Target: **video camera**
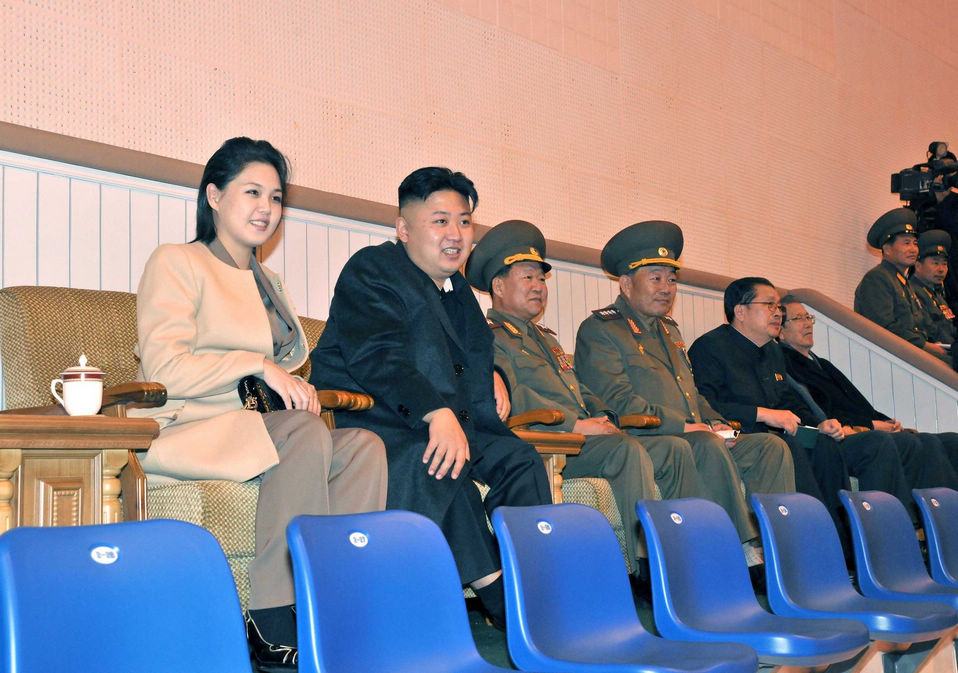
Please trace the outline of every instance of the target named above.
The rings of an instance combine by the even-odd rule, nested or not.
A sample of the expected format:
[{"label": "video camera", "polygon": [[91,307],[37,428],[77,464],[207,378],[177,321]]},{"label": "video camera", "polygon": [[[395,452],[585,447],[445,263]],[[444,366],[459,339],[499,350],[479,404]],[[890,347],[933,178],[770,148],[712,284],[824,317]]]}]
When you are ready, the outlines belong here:
[{"label": "video camera", "polygon": [[[950,187],[958,187],[958,164],[953,161],[939,160],[931,160],[925,163],[916,165],[891,175],[891,192],[898,194],[902,201],[914,201],[924,194],[947,191]],[[934,180],[942,175],[942,179],[939,183]]]}]

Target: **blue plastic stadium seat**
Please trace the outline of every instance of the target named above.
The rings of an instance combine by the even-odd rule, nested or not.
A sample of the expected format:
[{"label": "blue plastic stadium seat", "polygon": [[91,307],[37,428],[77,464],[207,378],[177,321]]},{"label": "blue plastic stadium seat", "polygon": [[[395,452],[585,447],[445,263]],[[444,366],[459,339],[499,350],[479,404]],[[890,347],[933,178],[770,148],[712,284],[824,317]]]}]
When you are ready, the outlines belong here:
[{"label": "blue plastic stadium seat", "polygon": [[241,609],[229,565],[216,539],[203,528],[181,521],[153,520],[93,526],[13,529],[0,536],[0,670],[4,673],[50,673],[54,671],[195,671],[231,673],[251,670]]},{"label": "blue plastic stadium seat", "polygon": [[921,601],[941,601],[958,610],[958,588],[946,586],[932,580],[924,564],[914,528],[903,504],[892,495],[879,491],[850,492],[842,489],[839,494],[850,520],[859,586],[865,596],[890,600]]},{"label": "blue plastic stadium seat", "polygon": [[505,670],[485,662],[477,651],[471,633],[457,569],[447,543],[436,523],[418,514],[396,510],[352,515],[294,517],[287,529],[295,580],[300,673],[357,673],[364,672],[415,673],[491,673]]},{"label": "blue plastic stadium seat", "polygon": [[849,578],[840,543],[833,521],[822,502],[806,494],[792,493],[788,494],[752,494],[751,499],[761,530],[765,554],[767,595],[770,606],[776,614],[793,617],[824,618],[841,617],[859,620],[867,626],[873,640],[901,643],[921,642],[942,637],[958,623],[958,613],[943,603],[929,602],[915,603],[867,598],[856,592]]},{"label": "blue plastic stadium seat", "polygon": [[757,650],[760,662],[771,665],[817,666],[849,660],[869,645],[868,629],[860,622],[844,619],[803,619],[770,614],[759,605],[752,590],[745,560],[737,534],[727,513],[717,504],[700,498],[664,501],[640,501],[637,508],[645,532],[650,562],[655,623],[663,637],[695,640],[733,640],[746,643]]},{"label": "blue plastic stadium seat", "polygon": [[923,519],[928,551],[929,563],[932,579],[941,584],[958,588],[958,491],[946,488],[929,488],[927,489],[916,489],[912,491]]},{"label": "blue plastic stadium seat", "polygon": [[561,671],[599,673],[676,672],[723,673],[754,672],[759,664],[753,649],[738,643],[671,642],[647,633],[638,619],[616,536],[604,516],[592,508],[576,504],[529,507],[498,507],[491,518],[500,545],[506,598],[508,647],[513,660],[521,670]]}]

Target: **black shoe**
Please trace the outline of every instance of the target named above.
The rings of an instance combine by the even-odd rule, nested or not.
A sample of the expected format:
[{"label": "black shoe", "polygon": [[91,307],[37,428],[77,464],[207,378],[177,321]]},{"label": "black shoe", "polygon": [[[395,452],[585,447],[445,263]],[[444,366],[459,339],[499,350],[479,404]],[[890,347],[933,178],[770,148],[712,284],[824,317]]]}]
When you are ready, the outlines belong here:
[{"label": "black shoe", "polygon": [[472,589],[480,601],[486,622],[497,629],[504,632],[506,629],[506,619],[502,577],[500,576],[490,584],[480,589]]},{"label": "black shoe", "polygon": [[298,648],[293,646],[273,644],[265,640],[256,624],[248,612],[245,614],[246,634],[249,646],[257,667],[261,671],[293,671],[298,670]]}]

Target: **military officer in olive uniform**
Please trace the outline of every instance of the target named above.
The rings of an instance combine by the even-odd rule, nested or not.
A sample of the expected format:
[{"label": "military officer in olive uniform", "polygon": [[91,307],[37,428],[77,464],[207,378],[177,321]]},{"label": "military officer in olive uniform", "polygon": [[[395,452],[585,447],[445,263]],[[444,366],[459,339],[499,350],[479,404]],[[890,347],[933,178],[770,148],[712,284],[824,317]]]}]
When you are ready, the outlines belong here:
[{"label": "military officer in olive uniform", "polygon": [[907,277],[909,268],[916,263],[918,256],[917,231],[917,220],[914,212],[906,208],[897,208],[883,214],[871,227],[867,236],[868,244],[882,251],[882,261],[866,273],[855,291],[854,310],[860,314],[916,346],[936,356],[950,365],[952,361],[946,350],[932,340],[923,328],[923,315],[920,301],[913,288],[909,285]]},{"label": "military officer in olive uniform", "polygon": [[597,310],[580,325],[576,345],[577,370],[582,381],[619,414],[654,414],[663,420],[659,429],[631,431],[643,438],[648,434],[672,435],[689,444],[700,475],[712,499],[726,509],[744,542],[758,537],[740,485],[742,479],[749,493],[790,492],[796,490],[792,457],[784,440],[767,433],[749,434],[725,440],[715,432],[731,430],[724,419],[698,392],[677,323],[669,316],[677,291],[678,258],[684,245],[681,229],[671,222],[653,221],[631,225],[614,236],[601,252],[602,268],[619,279],[620,294],[613,305]]},{"label": "military officer in olive uniform", "polygon": [[918,238],[918,259],[908,282],[915,293],[922,308],[923,318],[922,327],[933,342],[950,346],[954,343],[956,334],[953,311],[946,301],[943,282],[948,271],[948,261],[951,244],[951,238],[947,231],[937,229],[933,229],[921,233]]},{"label": "military officer in olive uniform", "polygon": [[638,532],[635,502],[642,499],[658,499],[657,481],[665,498],[695,497],[705,493],[688,445],[674,438],[665,436],[644,438],[642,442],[617,428],[617,415],[586,387],[581,385],[573,365],[572,357],[565,353],[552,330],[534,322],[546,307],[547,295],[545,275],[552,267],[544,261],[545,239],[537,227],[525,221],[513,220],[499,224],[488,232],[474,250],[466,267],[466,277],[477,290],[490,292],[493,308],[486,313],[495,338],[495,365],[509,387],[513,414],[540,409],[557,409],[565,413],[565,421],[558,426],[537,426],[535,430],[576,432],[587,436],[580,455],[568,458],[564,477],[599,477],[609,480],[624,526],[627,548],[635,551],[637,557],[646,557]]}]

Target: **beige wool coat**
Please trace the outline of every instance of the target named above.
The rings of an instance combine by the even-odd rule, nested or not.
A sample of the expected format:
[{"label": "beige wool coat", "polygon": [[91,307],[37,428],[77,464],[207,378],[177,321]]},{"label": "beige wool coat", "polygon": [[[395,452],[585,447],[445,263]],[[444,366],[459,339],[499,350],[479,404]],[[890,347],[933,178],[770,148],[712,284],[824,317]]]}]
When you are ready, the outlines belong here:
[{"label": "beige wool coat", "polygon": [[[160,434],[140,461],[146,472],[184,479],[223,479],[246,482],[278,463],[278,455],[264,425],[261,414],[243,409],[237,390],[239,379],[248,375],[262,376],[265,357],[273,354],[273,341],[267,314],[251,270],[240,270],[222,262],[201,242],[159,246],[148,260],[137,292],[137,312],[139,380],[160,382],[167,388],[168,402],[160,408],[130,410],[130,415],[153,417],[160,425]],[[290,372],[302,365],[309,352],[302,326],[296,319],[296,342],[291,352],[279,365]],[[279,275],[262,268],[289,315],[297,315]]]}]

